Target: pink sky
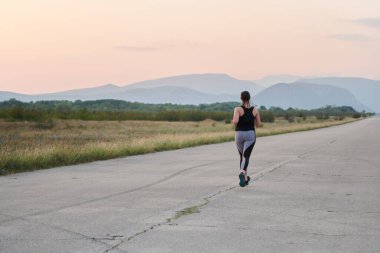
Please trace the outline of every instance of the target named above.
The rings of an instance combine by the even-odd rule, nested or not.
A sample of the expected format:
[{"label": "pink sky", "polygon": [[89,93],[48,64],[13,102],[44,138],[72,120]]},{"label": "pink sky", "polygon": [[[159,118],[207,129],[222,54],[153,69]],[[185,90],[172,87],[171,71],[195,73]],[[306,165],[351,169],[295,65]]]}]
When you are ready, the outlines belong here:
[{"label": "pink sky", "polygon": [[358,76],[380,80],[380,0],[267,0],[263,1],[255,0],[111,0],[52,1],[48,0],[5,0],[0,2],[0,90],[34,94],[97,86],[109,83],[125,85],[133,82],[173,75],[210,72],[225,73],[240,79],[251,80],[274,74]]}]

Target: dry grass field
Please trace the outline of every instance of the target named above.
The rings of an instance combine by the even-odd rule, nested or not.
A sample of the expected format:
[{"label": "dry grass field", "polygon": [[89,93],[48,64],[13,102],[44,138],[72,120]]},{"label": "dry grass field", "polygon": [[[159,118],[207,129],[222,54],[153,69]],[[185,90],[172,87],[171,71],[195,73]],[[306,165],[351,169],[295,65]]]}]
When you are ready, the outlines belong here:
[{"label": "dry grass field", "polygon": [[[0,121],[0,175],[32,170],[112,158],[180,148],[229,141],[233,140],[234,132],[231,124],[209,120],[198,122],[168,122],[146,121],[91,121],[69,120],[57,120],[49,123],[26,122],[10,122]],[[356,119],[349,118],[339,121],[333,119],[323,120],[317,120],[312,117],[306,120],[298,119],[292,124],[285,120],[278,119],[273,123],[265,123],[257,131],[258,136],[270,135],[290,132],[307,130],[341,124],[350,122]]]}]

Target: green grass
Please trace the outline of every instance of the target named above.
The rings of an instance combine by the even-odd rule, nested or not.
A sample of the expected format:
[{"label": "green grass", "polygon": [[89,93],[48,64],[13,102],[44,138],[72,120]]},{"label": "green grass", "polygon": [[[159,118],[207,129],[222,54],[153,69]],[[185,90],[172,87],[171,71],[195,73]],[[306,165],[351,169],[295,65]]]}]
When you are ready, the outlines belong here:
[{"label": "green grass", "polygon": [[181,217],[186,215],[190,215],[195,213],[199,213],[200,212],[199,207],[200,206],[191,206],[177,212],[174,218],[175,219],[177,219]]}]

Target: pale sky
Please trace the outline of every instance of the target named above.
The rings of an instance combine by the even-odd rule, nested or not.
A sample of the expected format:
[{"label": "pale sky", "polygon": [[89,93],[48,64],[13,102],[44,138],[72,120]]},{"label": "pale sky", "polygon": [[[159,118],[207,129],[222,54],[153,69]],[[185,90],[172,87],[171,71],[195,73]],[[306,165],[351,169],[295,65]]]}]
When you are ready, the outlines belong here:
[{"label": "pale sky", "polygon": [[239,79],[252,80],[268,75],[283,74],[322,76],[328,75],[343,76],[359,76],[380,80],[380,0],[374,0],[100,0],[0,0],[0,90],[34,94],[97,86],[109,83],[124,85],[139,81],[167,76],[194,73],[225,73]]}]

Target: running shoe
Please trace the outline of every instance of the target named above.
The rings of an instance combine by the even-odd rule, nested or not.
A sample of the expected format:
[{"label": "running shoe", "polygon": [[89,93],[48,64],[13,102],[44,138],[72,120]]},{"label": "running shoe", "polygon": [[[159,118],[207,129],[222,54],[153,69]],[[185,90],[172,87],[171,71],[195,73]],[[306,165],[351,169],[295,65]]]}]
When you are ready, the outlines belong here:
[{"label": "running shoe", "polygon": [[245,179],[245,176],[243,172],[242,171],[239,175],[239,180],[240,180],[239,184],[242,188],[243,187],[246,185]]},{"label": "running shoe", "polygon": [[245,181],[245,184],[248,185],[250,181],[251,180],[249,176],[247,176],[247,181]]}]

